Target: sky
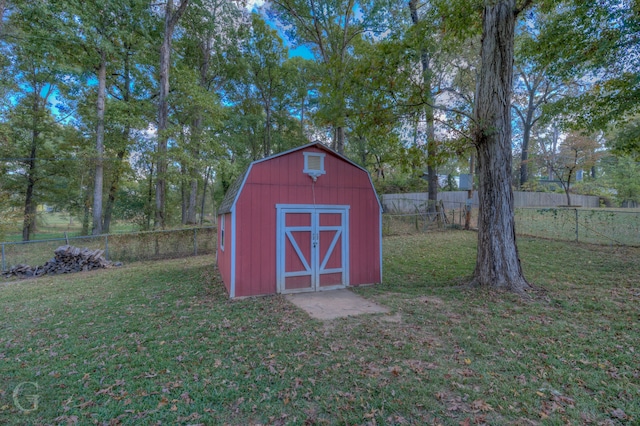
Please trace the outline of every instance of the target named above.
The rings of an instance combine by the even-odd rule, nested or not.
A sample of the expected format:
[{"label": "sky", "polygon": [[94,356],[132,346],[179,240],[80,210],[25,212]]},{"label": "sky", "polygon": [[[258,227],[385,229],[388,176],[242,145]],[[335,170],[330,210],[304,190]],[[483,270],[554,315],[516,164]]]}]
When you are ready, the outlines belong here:
[{"label": "sky", "polygon": [[265,2],[264,0],[249,0],[245,8],[251,12],[260,14],[269,26],[276,30],[278,34],[282,39],[289,52],[289,57],[299,56],[305,59],[313,59],[313,54],[309,48],[305,46],[294,46],[294,44],[286,35],[281,25],[269,17],[263,7]]}]

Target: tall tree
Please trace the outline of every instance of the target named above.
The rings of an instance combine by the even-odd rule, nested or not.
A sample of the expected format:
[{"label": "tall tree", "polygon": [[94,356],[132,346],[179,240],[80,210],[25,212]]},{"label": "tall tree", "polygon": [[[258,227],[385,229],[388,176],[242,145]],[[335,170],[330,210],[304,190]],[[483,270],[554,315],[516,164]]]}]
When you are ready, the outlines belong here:
[{"label": "tall tree", "polygon": [[43,153],[50,154],[54,147],[49,139],[55,130],[55,122],[48,107],[52,96],[56,91],[56,84],[59,74],[58,50],[47,40],[40,40],[31,33],[34,20],[41,19],[47,14],[45,8],[27,3],[20,3],[12,14],[9,26],[16,41],[7,51],[10,59],[10,64],[5,71],[15,80],[8,94],[12,99],[9,117],[11,124],[11,145],[15,151],[8,157],[16,157],[20,167],[11,173],[25,178],[14,190],[23,194],[23,218],[22,237],[24,241],[29,241],[36,228],[36,216],[38,200],[38,187],[51,173],[50,164],[40,158]]},{"label": "tall tree", "polygon": [[570,192],[571,186],[577,178],[577,174],[580,170],[587,171],[593,167],[601,156],[601,153],[597,150],[601,147],[597,139],[593,137],[575,132],[572,132],[561,142],[558,148],[558,152],[546,152],[545,155],[548,166],[551,169],[563,188],[567,199],[567,205],[572,206],[571,201]]},{"label": "tall tree", "polygon": [[272,137],[274,122],[274,116],[275,104],[280,94],[284,89],[285,79],[285,73],[283,69],[283,65],[287,55],[283,42],[274,30],[268,27],[265,21],[258,15],[252,15],[252,36],[247,41],[246,51],[247,83],[254,88],[255,94],[262,106],[264,114],[264,129],[262,133],[262,155],[266,157],[272,154]]},{"label": "tall tree", "polygon": [[479,188],[478,247],[473,283],[477,285],[503,289],[521,293],[531,289],[523,274],[516,243],[513,191],[511,185],[512,150],[511,145],[511,99],[513,79],[514,51],[514,34],[516,19],[521,12],[531,1],[525,0],[519,5],[513,0],[486,1],[483,5],[482,24],[481,61],[475,95],[475,126],[473,141],[477,151]]},{"label": "tall tree", "polygon": [[180,5],[175,9],[173,0],[167,0],[164,12],[164,28],[162,45],[160,49],[159,72],[158,120],[157,131],[157,171],[155,204],[156,210],[155,215],[154,228],[164,229],[166,222],[165,216],[167,167],[168,165],[167,153],[168,135],[167,131],[168,123],[168,104],[169,86],[169,76],[171,65],[171,49],[174,31],[178,22],[184,13],[189,3],[189,0],[181,0]]},{"label": "tall tree", "polygon": [[521,135],[521,151],[519,181],[520,186],[523,187],[529,180],[529,157],[531,149],[531,137],[533,128],[543,117],[543,108],[547,103],[551,102],[558,93],[561,88],[562,84],[555,84],[545,77],[544,71],[537,72],[525,64],[520,64],[516,66],[516,78],[515,91],[512,106],[516,116],[519,120]]},{"label": "tall tree", "polygon": [[98,87],[96,110],[97,123],[96,132],[96,151],[94,181],[93,204],[93,226],[92,231],[93,235],[98,235],[102,234],[102,196],[103,192],[104,152],[104,122],[106,89],[106,78],[107,58],[106,51],[101,48],[99,64],[97,69]]},{"label": "tall tree", "polygon": [[345,83],[349,72],[350,51],[355,41],[363,35],[370,24],[363,19],[371,19],[375,14],[375,5],[362,2],[357,4],[365,13],[364,17],[358,15],[355,0],[330,0],[319,2],[312,0],[274,0],[272,12],[274,17],[286,25],[288,35],[300,44],[309,45],[317,59],[324,68],[321,86],[322,98],[321,116],[332,126],[333,147],[340,153],[344,153],[345,141],[345,124],[347,112],[347,104]]},{"label": "tall tree", "polygon": [[621,207],[638,207],[640,204],[640,162],[630,156],[624,155],[606,157],[603,159],[604,167],[604,177],[607,183],[616,190],[615,197]]},{"label": "tall tree", "polygon": [[[422,92],[423,100],[422,106],[424,113],[426,128],[425,134],[427,142],[427,166],[428,196],[429,202],[428,210],[431,212],[435,211],[438,190],[437,159],[437,144],[435,138],[434,84],[433,82],[434,78],[433,63],[434,59],[431,47],[436,43],[424,36],[422,46],[419,50],[420,60],[422,71],[421,75],[423,88]],[[419,5],[418,0],[410,0],[409,3],[410,14],[413,25],[417,26],[421,24],[421,19],[419,13]],[[436,32],[432,27],[431,32]]]},{"label": "tall tree", "polygon": [[195,70],[197,83],[191,88],[201,93],[190,95],[192,102],[188,113],[189,137],[187,141],[191,160],[184,162],[185,172],[187,176],[183,223],[196,224],[198,185],[206,172],[204,162],[200,161],[212,140],[208,131],[214,122],[219,122],[221,118],[221,110],[217,96],[226,77],[226,66],[224,56],[231,55],[230,51],[237,49],[237,30],[243,24],[242,7],[234,0],[203,0],[199,7],[188,8],[183,19],[185,32],[181,40],[181,59],[184,65]]}]

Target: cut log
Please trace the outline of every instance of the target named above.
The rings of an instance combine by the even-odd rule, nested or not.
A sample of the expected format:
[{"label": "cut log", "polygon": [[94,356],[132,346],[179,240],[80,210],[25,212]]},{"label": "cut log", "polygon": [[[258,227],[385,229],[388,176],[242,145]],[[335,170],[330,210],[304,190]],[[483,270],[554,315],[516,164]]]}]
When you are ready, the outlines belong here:
[{"label": "cut log", "polygon": [[[61,246],[54,250],[54,257],[41,266],[32,267],[24,264],[19,264],[4,272],[3,276],[7,278],[13,276],[23,278],[48,274],[59,274],[107,268],[114,265],[103,257],[104,250],[93,250],[86,248],[81,249],[70,245]],[[117,266],[121,266],[120,262]]]}]

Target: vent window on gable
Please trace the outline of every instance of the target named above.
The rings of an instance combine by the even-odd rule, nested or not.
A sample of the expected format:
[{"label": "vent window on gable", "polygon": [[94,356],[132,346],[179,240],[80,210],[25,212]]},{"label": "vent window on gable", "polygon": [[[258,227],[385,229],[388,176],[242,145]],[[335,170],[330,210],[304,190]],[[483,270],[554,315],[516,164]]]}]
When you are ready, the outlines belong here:
[{"label": "vent window on gable", "polygon": [[315,182],[318,177],[326,173],[324,166],[325,153],[309,152],[304,152],[304,166],[303,173],[308,174]]}]

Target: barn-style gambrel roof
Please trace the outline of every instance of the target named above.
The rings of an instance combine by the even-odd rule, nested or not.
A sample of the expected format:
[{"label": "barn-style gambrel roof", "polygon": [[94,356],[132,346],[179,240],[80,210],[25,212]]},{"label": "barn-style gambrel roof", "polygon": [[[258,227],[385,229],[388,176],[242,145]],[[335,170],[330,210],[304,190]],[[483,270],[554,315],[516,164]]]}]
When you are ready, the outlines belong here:
[{"label": "barn-style gambrel roof", "polygon": [[253,165],[259,163],[266,161],[298,151],[313,147],[326,151],[338,157],[356,167],[368,173],[368,171],[359,165],[323,144],[319,142],[312,142],[298,147],[272,155],[259,160],[253,161],[245,171],[236,179],[228,189],[218,209],[218,214],[230,213],[241,191],[244,182]]}]

